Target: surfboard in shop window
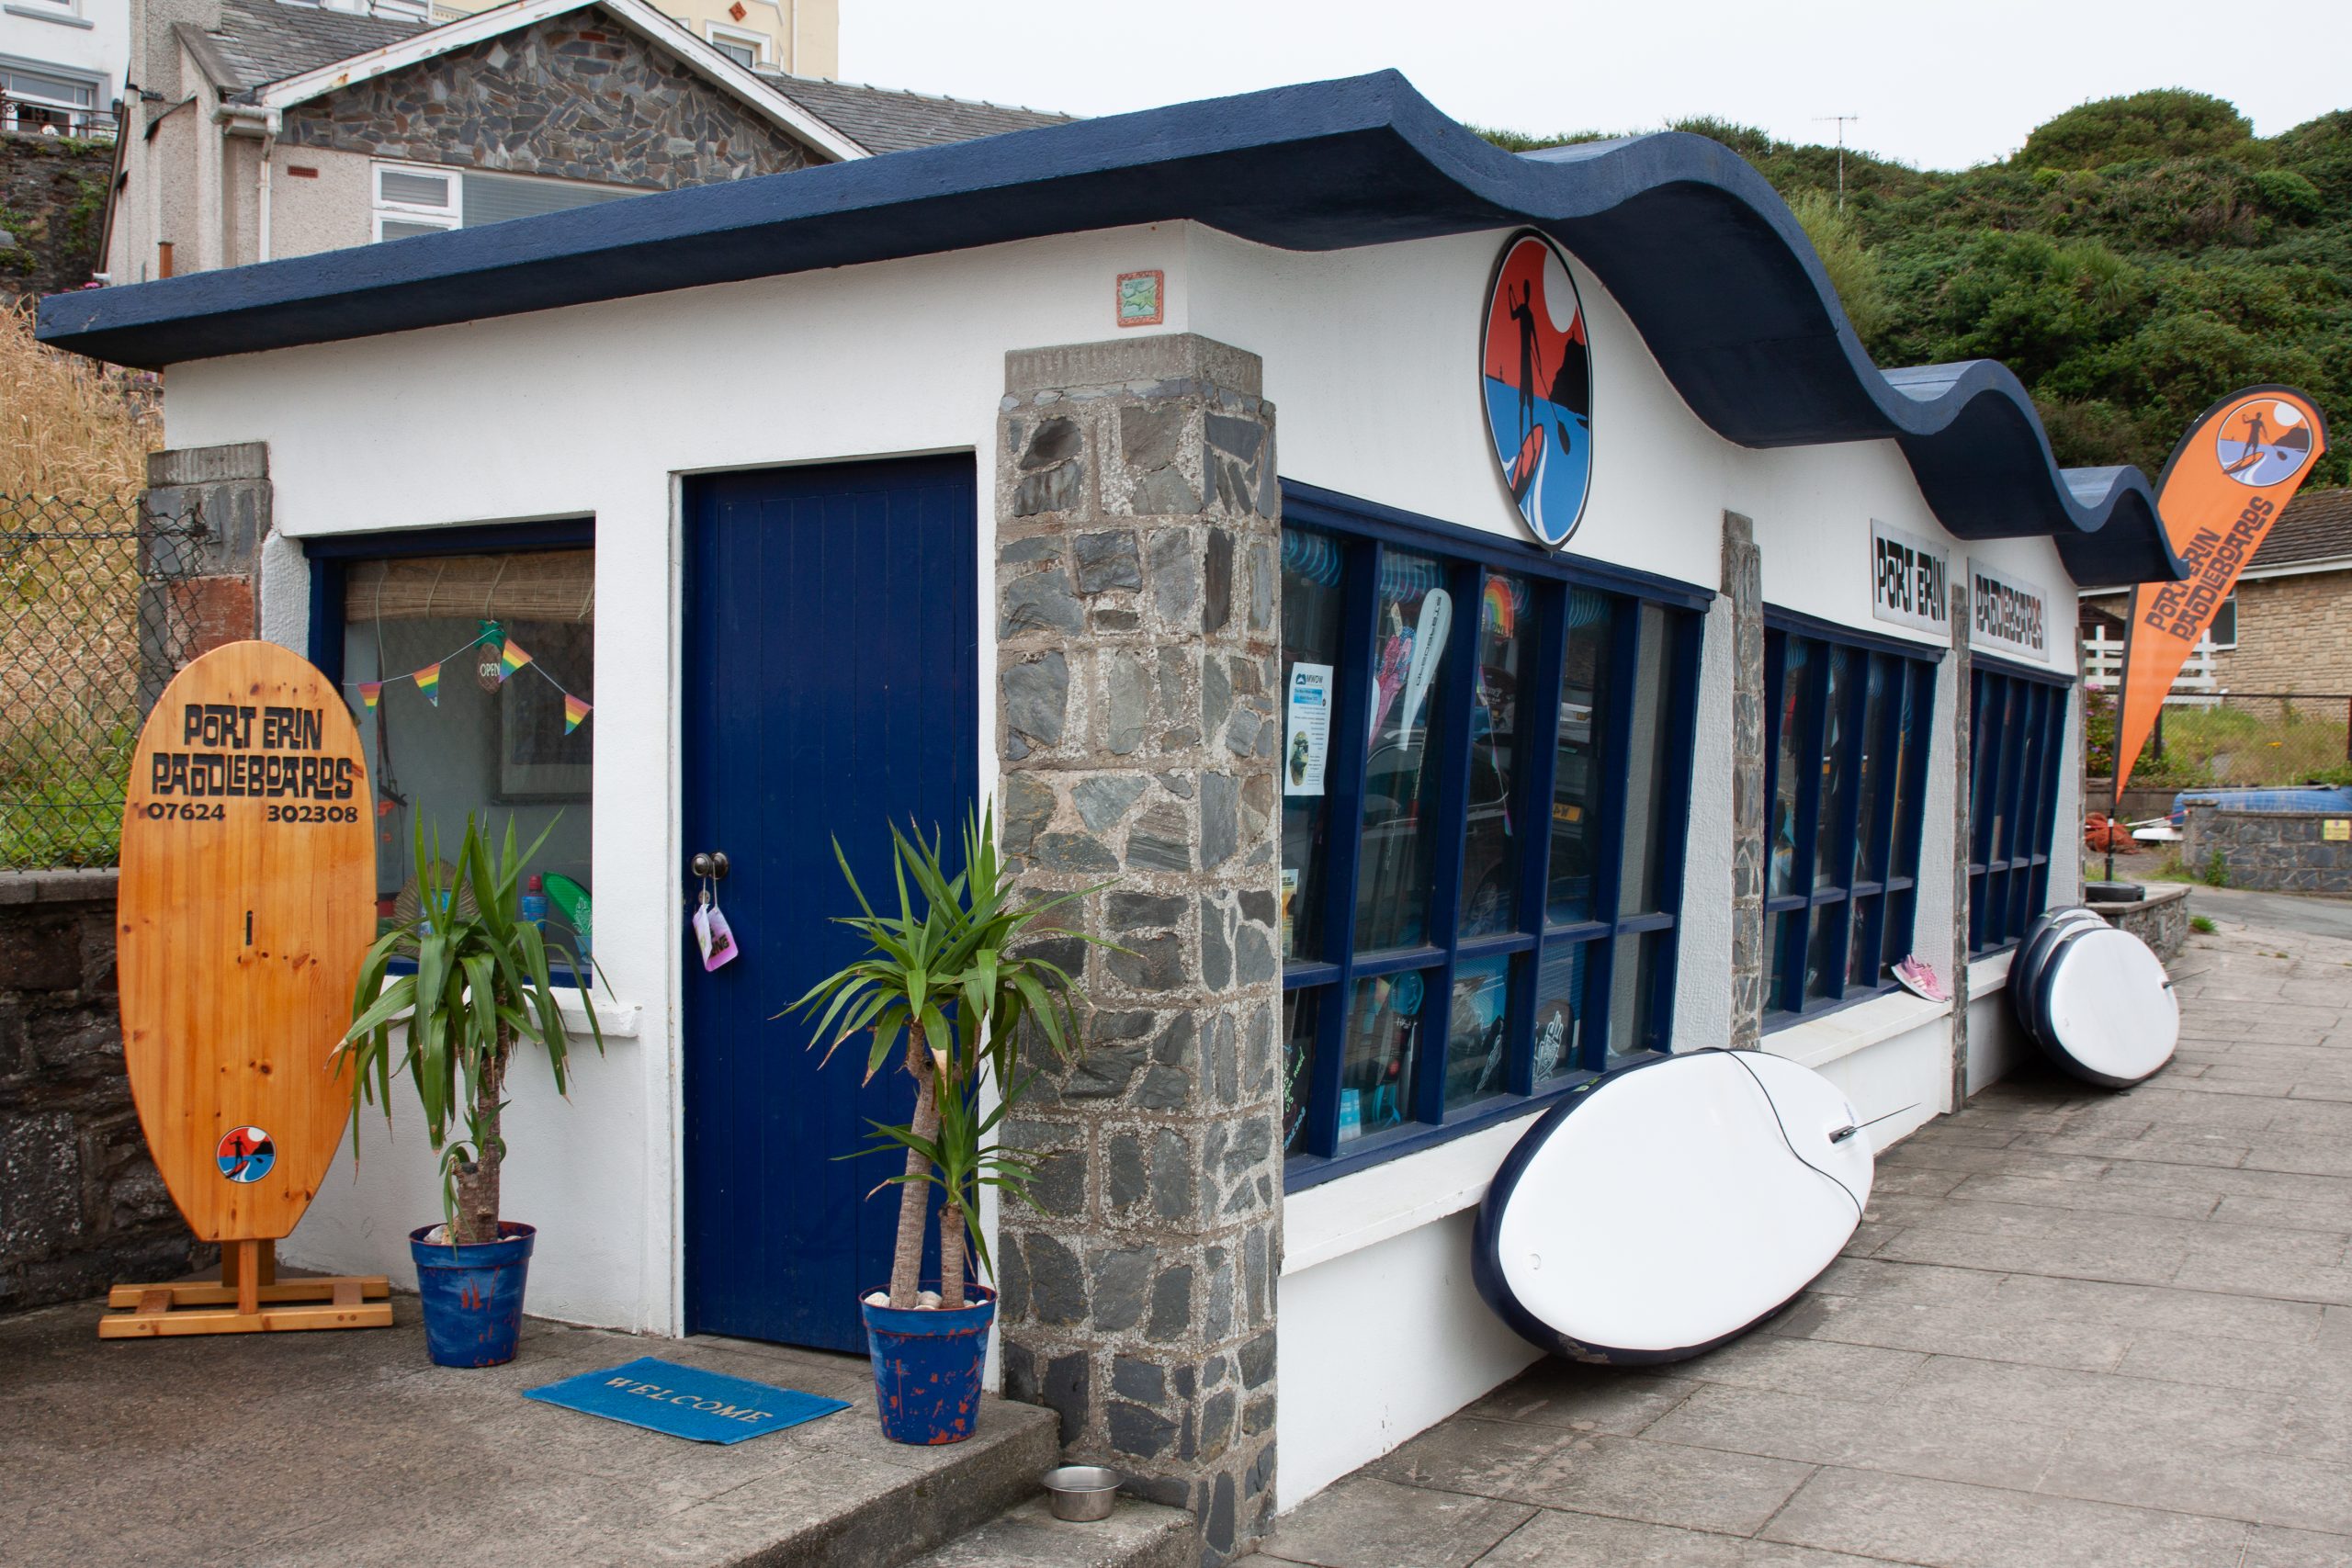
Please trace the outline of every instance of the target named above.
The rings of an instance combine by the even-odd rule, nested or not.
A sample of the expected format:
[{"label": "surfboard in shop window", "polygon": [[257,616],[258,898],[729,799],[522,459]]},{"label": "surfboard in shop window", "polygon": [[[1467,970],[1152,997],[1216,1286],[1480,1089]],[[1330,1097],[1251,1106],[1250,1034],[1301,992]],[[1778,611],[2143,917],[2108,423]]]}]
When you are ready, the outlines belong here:
[{"label": "surfboard in shop window", "polygon": [[1532,1344],[1571,1359],[1614,1365],[1682,1360],[1736,1337],[1786,1306],[1834,1260],[1853,1235],[1867,1203],[1875,1169],[1871,1145],[1840,1090],[1813,1070],[1763,1052],[1713,1049],[1641,1061],[1597,1078],[1538,1120],[1502,1164],[1479,1211],[1474,1232],[1473,1280],[1492,1309]]}]

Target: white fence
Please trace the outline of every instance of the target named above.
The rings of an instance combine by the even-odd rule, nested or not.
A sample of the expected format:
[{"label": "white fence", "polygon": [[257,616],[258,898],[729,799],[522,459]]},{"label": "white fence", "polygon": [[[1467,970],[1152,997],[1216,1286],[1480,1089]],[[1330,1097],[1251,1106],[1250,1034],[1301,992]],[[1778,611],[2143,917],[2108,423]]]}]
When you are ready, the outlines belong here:
[{"label": "white fence", "polygon": [[[2222,694],[2218,685],[2214,646],[2209,634],[2200,637],[2174,682],[2166,701],[2170,703],[2210,706]],[[2118,689],[2122,671],[2124,642],[2110,638],[2105,626],[2096,626],[2081,644],[2082,673],[2087,689],[2112,692]]]}]

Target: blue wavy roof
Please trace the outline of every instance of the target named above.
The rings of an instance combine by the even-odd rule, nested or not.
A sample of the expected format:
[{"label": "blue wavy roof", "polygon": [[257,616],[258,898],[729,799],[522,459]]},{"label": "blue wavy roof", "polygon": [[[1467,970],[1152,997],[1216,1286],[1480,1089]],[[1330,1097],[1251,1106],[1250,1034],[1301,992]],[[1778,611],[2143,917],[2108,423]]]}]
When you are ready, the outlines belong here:
[{"label": "blue wavy roof", "polygon": [[2175,580],[2183,572],[2158,524],[2149,481],[2135,468],[2060,470],[2025,389],[2005,367],[1989,360],[1883,372],[1868,357],[1792,213],[1754,168],[1718,142],[1675,132],[1509,155],[1446,118],[1393,71],[1018,132],[460,231],[132,286],[52,296],[40,304],[43,340],[117,363],[147,367],[730,281],[1136,223],[1190,219],[1269,246],[1317,252],[1531,223],[1558,237],[1627,310],[1665,372],[1694,412],[1724,437],[1751,448],[1887,438],[1898,441],[1940,522],[1962,539],[2052,536],[2078,582]]}]

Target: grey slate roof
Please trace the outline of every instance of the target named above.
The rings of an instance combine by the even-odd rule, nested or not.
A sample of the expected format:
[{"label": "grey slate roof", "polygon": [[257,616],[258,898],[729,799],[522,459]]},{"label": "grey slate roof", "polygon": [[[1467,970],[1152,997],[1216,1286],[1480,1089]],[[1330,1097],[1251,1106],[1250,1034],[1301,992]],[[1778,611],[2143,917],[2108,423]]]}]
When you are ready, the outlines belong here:
[{"label": "grey slate roof", "polygon": [[357,15],[267,0],[222,0],[220,26],[209,33],[220,60],[240,78],[235,86],[251,90],[390,44],[424,30],[426,24]]},{"label": "grey slate roof", "polygon": [[1006,132],[1069,122],[1073,116],[875,87],[865,85],[763,73],[763,80],[870,152],[879,153],[973,140]]},{"label": "grey slate roof", "polygon": [[2305,566],[2325,561],[2352,561],[2352,489],[2338,489],[2301,493],[2285,508],[2246,568],[2250,570],[2292,566]]}]

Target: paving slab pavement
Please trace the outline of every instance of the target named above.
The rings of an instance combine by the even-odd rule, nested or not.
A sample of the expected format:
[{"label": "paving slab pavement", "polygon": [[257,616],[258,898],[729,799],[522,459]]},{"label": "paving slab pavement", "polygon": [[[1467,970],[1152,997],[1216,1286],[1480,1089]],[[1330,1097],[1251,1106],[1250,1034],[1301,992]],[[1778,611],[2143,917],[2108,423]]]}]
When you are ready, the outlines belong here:
[{"label": "paving slab pavement", "polygon": [[[414,1297],[395,1295],[392,1328],[99,1342],[96,1302],[0,1317],[0,1562],[10,1568],[235,1565],[604,1564],[869,1563],[903,1562],[1030,1495],[1059,1449],[1052,1412],[989,1398],[974,1438],[940,1449],[898,1446],[881,1438],[865,1360],[725,1339],[660,1340],[528,1319],[518,1359],[502,1369],[447,1370],[428,1364]],[[699,1444],[519,1397],[522,1390],[646,1356],[851,1401],[837,1414],[732,1446]]]},{"label": "paving slab pavement", "polygon": [[1975,1568],[2352,1568],[2352,917],[2325,931],[2269,926],[2210,901],[2222,931],[2195,938],[2174,971],[2185,1022],[2177,1058],[2147,1085],[2111,1094],[2032,1066],[1883,1154],[1868,1217],[1846,1254],[1773,1324],[1706,1357],[1656,1370],[1616,1370],[1546,1361],[1283,1517],[1262,1558],[1329,1568],[1857,1568],[1882,1563]]}]

